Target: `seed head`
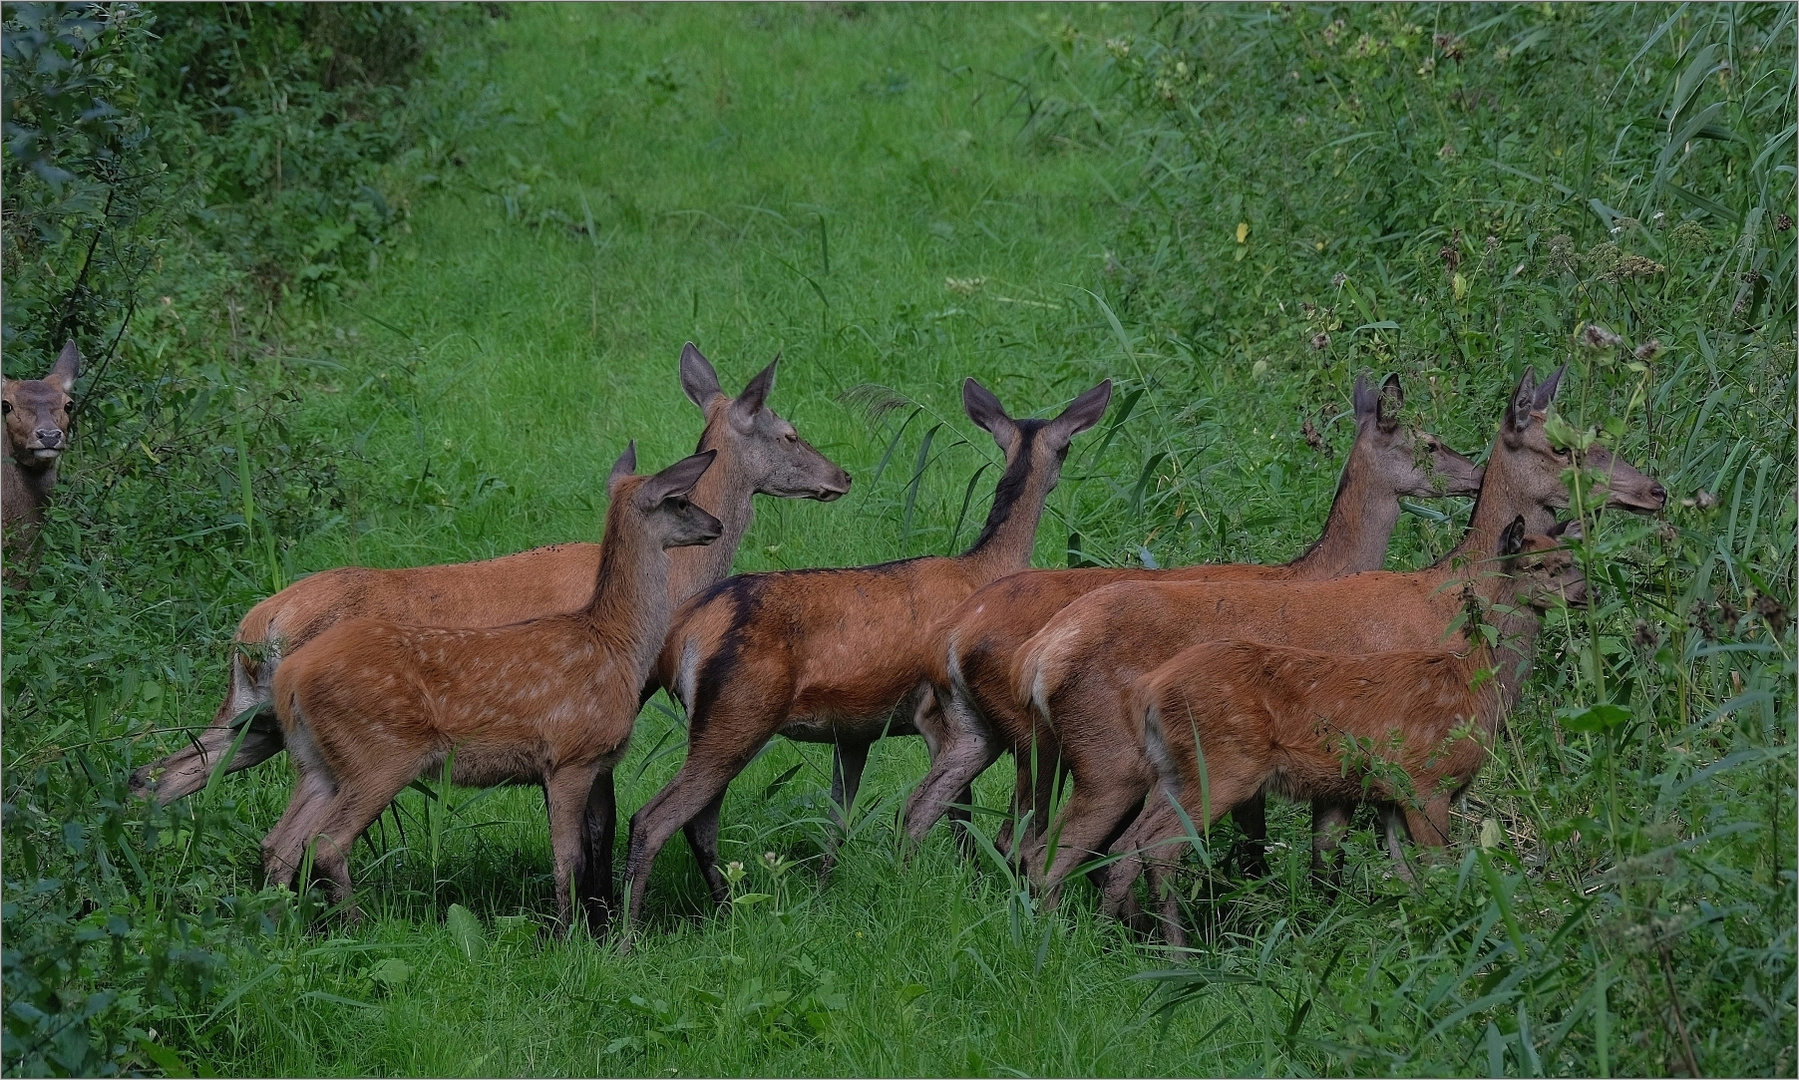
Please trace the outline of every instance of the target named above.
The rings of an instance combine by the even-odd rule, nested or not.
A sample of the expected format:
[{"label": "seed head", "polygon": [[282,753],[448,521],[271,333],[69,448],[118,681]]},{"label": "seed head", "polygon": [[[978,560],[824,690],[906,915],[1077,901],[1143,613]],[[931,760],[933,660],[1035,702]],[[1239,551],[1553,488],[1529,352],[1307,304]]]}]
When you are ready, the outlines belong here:
[{"label": "seed head", "polygon": [[1771,596],[1758,593],[1751,607],[1777,639],[1783,636],[1789,619],[1788,609]]},{"label": "seed head", "polygon": [[1587,323],[1582,332],[1581,341],[1585,346],[1595,349],[1608,349],[1617,347],[1623,343],[1623,338],[1598,323]]},{"label": "seed head", "polygon": [[1317,351],[1321,351],[1328,347],[1330,343],[1330,337],[1327,333],[1319,332],[1312,337],[1310,341],[1311,348]]}]

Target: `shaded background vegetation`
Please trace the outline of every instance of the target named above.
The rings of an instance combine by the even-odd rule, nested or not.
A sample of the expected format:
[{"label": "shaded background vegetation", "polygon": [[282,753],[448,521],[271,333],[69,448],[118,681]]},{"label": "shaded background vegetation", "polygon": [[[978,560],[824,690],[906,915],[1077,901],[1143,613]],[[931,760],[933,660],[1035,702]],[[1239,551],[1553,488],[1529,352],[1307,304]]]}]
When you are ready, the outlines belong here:
[{"label": "shaded background vegetation", "polygon": [[[84,345],[78,438],[29,588],[5,593],[5,1068],[8,1073],[139,1071],[602,1071],[1779,1073],[1794,1067],[1794,31],[1792,6],[1278,6],[1133,9],[725,9],[721,25],[671,10],[528,11],[502,24],[476,8],[17,4],[5,7],[5,370],[35,378],[67,334]],[[1355,370],[1401,371],[1413,415],[1465,450],[1484,445],[1521,370],[1570,363],[1560,438],[1601,438],[1666,483],[1675,499],[1661,520],[1600,518],[1584,551],[1599,602],[1544,633],[1535,682],[1465,808],[1453,859],[1411,888],[1391,879],[1366,837],[1352,842],[1349,887],[1325,896],[1303,880],[1303,815],[1280,811],[1274,874],[1247,884],[1198,860],[1189,888],[1200,952],[1170,959],[1093,916],[1087,895],[1045,915],[1002,869],[961,864],[945,838],[908,866],[890,848],[890,812],[924,764],[918,747],[882,748],[846,863],[826,890],[805,869],[821,831],[818,756],[781,744],[749,771],[726,811],[762,902],[695,924],[704,891],[684,854],[664,858],[653,895],[675,911],[631,961],[535,936],[550,896],[540,811],[528,794],[410,793],[355,863],[379,915],[364,931],[308,936],[309,901],[259,891],[255,849],[288,789],[274,764],[163,813],[130,802],[123,775],[214,710],[229,631],[247,605],[305,571],[348,561],[400,564],[495,553],[590,531],[592,478],[629,434],[666,457],[692,442],[669,372],[687,334],[743,376],[778,347],[788,351],[776,404],[859,478],[842,507],[763,508],[740,569],[869,561],[954,547],[984,511],[983,446],[955,416],[954,381],[973,372],[1027,408],[1111,374],[1119,404],[1077,455],[1039,535],[1039,563],[1287,559],[1316,534],[1346,439],[1337,418]],[[624,807],[640,804],[679,760],[679,719],[650,709],[626,772]],[[1450,546],[1467,509],[1433,506],[1406,515],[1389,566],[1415,566]],[[875,428],[838,395],[868,381],[905,396]]]}]

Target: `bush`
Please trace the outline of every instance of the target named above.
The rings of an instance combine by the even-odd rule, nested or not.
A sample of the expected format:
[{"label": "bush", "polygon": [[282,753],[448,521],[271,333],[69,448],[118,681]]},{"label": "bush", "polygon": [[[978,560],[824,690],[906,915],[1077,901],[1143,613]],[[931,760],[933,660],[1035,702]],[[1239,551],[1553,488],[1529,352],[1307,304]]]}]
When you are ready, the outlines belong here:
[{"label": "bush", "polygon": [[[1211,924],[1216,966],[1163,973],[1172,1001],[1220,981],[1249,983],[1246,1005],[1286,1016],[1287,1069],[1391,1072],[1781,1073],[1794,1067],[1794,443],[1793,16],[1791,9],[1272,7],[1172,9],[1147,41],[1063,36],[1067,50],[1108,51],[1131,103],[1124,115],[1148,162],[1111,269],[1110,303],[1124,326],[1144,327],[1148,401],[1201,402],[1176,416],[1210,424],[1204,401],[1228,386],[1259,385],[1291,415],[1260,418],[1270,430],[1291,431],[1353,369],[1399,370],[1430,409],[1454,402],[1456,446],[1481,446],[1521,370],[1573,366],[1557,421],[1562,440],[1607,440],[1675,492],[1664,522],[1603,519],[1581,551],[1600,601],[1544,635],[1534,686],[1471,798],[1468,854],[1427,877],[1423,894],[1377,900],[1364,919],[1258,927],[1236,945],[1237,920]],[[1276,483],[1263,504],[1209,507],[1195,478],[1211,468],[1286,471],[1311,452],[1297,436],[1210,462],[1209,427],[1163,426],[1145,443],[1148,521],[1126,516],[1086,550],[1129,552],[1147,530],[1170,560],[1282,548],[1269,522],[1295,518]],[[1447,547],[1448,526],[1425,521],[1402,531],[1398,546],[1412,558]],[[1263,966],[1275,945],[1289,949],[1291,979]]]},{"label": "bush", "polygon": [[239,897],[255,845],[245,809],[214,793],[164,812],[126,794],[136,741],[211,712],[231,628],[244,606],[290,578],[287,549],[335,519],[347,450],[302,435],[292,426],[299,387],[332,350],[298,314],[344,293],[356,270],[404,221],[403,181],[389,164],[416,139],[426,46],[467,14],[406,5],[250,5],[18,4],[5,7],[4,336],[8,374],[37,378],[65,337],[78,339],[86,357],[75,421],[78,436],[30,569],[28,586],[5,591],[4,1070],[9,1074],[99,1075],[150,1068],[180,1073],[183,1054],[201,1054],[205,1014],[283,920],[272,896]]}]

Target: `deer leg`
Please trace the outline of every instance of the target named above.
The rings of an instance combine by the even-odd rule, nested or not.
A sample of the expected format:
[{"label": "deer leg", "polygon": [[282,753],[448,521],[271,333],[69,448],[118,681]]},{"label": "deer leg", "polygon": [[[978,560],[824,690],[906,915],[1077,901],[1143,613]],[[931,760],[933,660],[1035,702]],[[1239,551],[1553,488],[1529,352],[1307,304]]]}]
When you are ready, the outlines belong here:
[{"label": "deer leg", "polygon": [[1109,867],[1103,892],[1102,911],[1108,915],[1128,920],[1139,911],[1135,903],[1133,887],[1148,865],[1154,865],[1159,849],[1152,850],[1153,845],[1173,828],[1177,834],[1180,826],[1163,798],[1152,795],[1152,801],[1112,846],[1112,853],[1121,857]]},{"label": "deer leg", "polygon": [[1059,789],[1066,791],[1065,784],[1071,779],[1071,773],[1053,741],[1040,735],[1036,742],[1037,759],[1033,777],[1030,831],[1033,838],[1040,841],[1049,827]]},{"label": "deer leg", "polygon": [[1448,844],[1450,825],[1449,820],[1450,800],[1445,796],[1436,796],[1426,802],[1422,808],[1405,807],[1403,813],[1406,830],[1415,844],[1438,850]]},{"label": "deer leg", "polygon": [[725,792],[721,791],[683,826],[686,837],[715,903],[724,904],[730,900],[729,884],[723,874],[719,860],[718,844],[721,822],[721,813]]},{"label": "deer leg", "polygon": [[1056,849],[1052,857],[1047,839],[1033,845],[1026,866],[1044,890],[1044,907],[1053,907],[1058,900],[1062,886],[1069,874],[1089,860],[1103,855],[1110,841],[1128,826],[1141,808],[1151,780],[1142,770],[1133,770],[1108,781],[1084,782],[1077,776],[1074,794],[1047,835],[1056,839]]},{"label": "deer leg", "polygon": [[1266,844],[1267,840],[1266,791],[1259,788],[1255,793],[1231,809],[1231,817],[1243,834],[1236,856],[1239,871],[1245,878],[1260,878],[1267,874]]},{"label": "deer leg", "polygon": [[[832,813],[841,834],[846,834],[850,826],[849,811],[855,800],[871,746],[871,742],[839,741],[833,747]],[[828,837],[820,865],[820,880],[827,880],[835,867],[837,851],[842,835]]]},{"label": "deer leg", "polygon": [[1002,854],[1010,856],[1023,841],[1026,815],[1030,810],[1034,779],[1025,757],[1015,750],[1015,781],[1009,817],[1002,824],[995,837],[995,847]]},{"label": "deer leg", "polygon": [[602,924],[614,902],[613,861],[617,818],[614,774],[610,768],[604,768],[595,775],[587,798],[585,810],[584,836],[588,846],[584,877],[580,885],[580,895],[588,906],[590,923],[594,922],[596,914]]},{"label": "deer leg", "polygon": [[1067,774],[1055,743],[1040,730],[1033,744],[1015,751],[1016,778],[1014,791],[1012,833],[1003,838],[1009,842],[999,848],[1002,852],[1022,855],[1031,845],[1041,841],[1052,810],[1057,785]]},{"label": "deer leg", "polygon": [[[734,717],[714,716],[690,723],[690,749],[686,760],[674,778],[632,817],[625,877],[625,930],[641,918],[651,865],[668,840],[714,800],[721,798],[729,784],[768,739],[769,727],[750,718],[739,724]],[[621,943],[621,950],[629,951],[629,938]],[[772,715],[779,710],[766,709],[762,712]]]},{"label": "deer leg", "polygon": [[1401,832],[1407,833],[1415,844],[1432,851],[1439,851],[1447,844],[1449,833],[1449,816],[1450,800],[1445,796],[1436,796],[1420,808],[1404,804],[1392,805],[1385,812],[1387,841],[1390,855],[1394,862],[1396,871],[1404,880],[1413,881],[1414,875],[1403,850]]},{"label": "deer leg", "polygon": [[588,806],[598,778],[597,766],[557,769],[546,777],[544,785],[551,836],[558,921],[565,931],[572,929],[571,917],[575,902],[579,900],[590,927],[595,930],[603,923],[603,913],[597,909],[597,898],[590,898],[581,887],[589,878],[587,866],[589,854]]},{"label": "deer leg", "polygon": [[841,830],[847,830],[850,824],[849,811],[856,797],[872,743],[865,741],[840,741],[833,744],[833,762],[831,795],[833,814]]},{"label": "deer leg", "polygon": [[968,811],[951,810],[950,802],[972,803],[972,781],[997,759],[1004,748],[991,735],[966,702],[952,695],[949,706],[941,712],[941,744],[933,747],[933,758],[930,770],[913,794],[906,811],[905,826],[907,835],[914,844],[919,843],[932,826],[948,812],[954,819],[967,821]]},{"label": "deer leg", "polygon": [[[265,879],[270,885],[293,884],[300,867],[301,857],[307,842],[316,832],[318,824],[331,804],[334,793],[327,778],[317,772],[309,771],[301,774],[289,803],[277,825],[264,839],[262,846]],[[303,891],[307,883],[301,883],[296,887]]]},{"label": "deer leg", "polygon": [[1348,831],[1354,804],[1330,799],[1313,799],[1312,804],[1312,837],[1311,872],[1315,880],[1332,887],[1340,883],[1342,867],[1341,844]]},{"label": "deer leg", "polygon": [[1415,875],[1406,859],[1403,844],[1403,813],[1396,807],[1385,807],[1381,813],[1386,843],[1397,876],[1408,882],[1415,882]]},{"label": "deer leg", "polygon": [[409,767],[340,784],[321,825],[309,840],[314,840],[314,868],[328,880],[328,894],[333,904],[345,904],[344,913],[347,922],[361,922],[361,911],[350,901],[352,888],[347,866],[347,856],[354,842],[415,775],[417,769]]}]

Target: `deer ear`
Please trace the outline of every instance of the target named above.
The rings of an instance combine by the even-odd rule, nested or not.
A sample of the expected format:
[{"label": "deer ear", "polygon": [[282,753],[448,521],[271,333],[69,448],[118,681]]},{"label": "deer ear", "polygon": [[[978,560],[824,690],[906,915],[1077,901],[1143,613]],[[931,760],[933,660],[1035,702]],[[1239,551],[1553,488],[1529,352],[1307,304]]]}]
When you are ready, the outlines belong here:
[{"label": "deer ear", "polygon": [[997,397],[971,377],[965,380],[963,388],[963,404],[966,413],[977,425],[991,434],[1003,449],[1009,450],[1016,441],[1018,430],[1016,424],[1006,412]]},{"label": "deer ear", "polygon": [[746,428],[765,407],[767,398],[773,389],[776,369],[780,359],[778,354],[774,361],[750,380],[742,392],[734,401],[732,407],[733,419]]},{"label": "deer ear", "polygon": [[713,367],[692,342],[687,342],[682,350],[679,366],[680,381],[687,398],[703,410],[710,398],[722,394],[717,374]]},{"label": "deer ear", "polygon": [[1358,423],[1375,417],[1378,409],[1378,395],[1374,387],[1370,385],[1364,373],[1358,372],[1354,381],[1352,407]]},{"label": "deer ear", "polygon": [[615,497],[621,481],[634,475],[636,468],[636,452],[634,439],[632,440],[613,466],[609,475],[607,484],[609,497]]},{"label": "deer ear", "polygon": [[1584,531],[1580,518],[1576,517],[1559,523],[1552,527],[1547,535],[1552,538],[1574,540],[1583,539]]},{"label": "deer ear", "polygon": [[1390,432],[1397,429],[1399,421],[1399,414],[1404,402],[1404,393],[1396,373],[1389,375],[1382,385],[1377,398],[1376,417],[1377,427],[1384,432]]},{"label": "deer ear", "polygon": [[1535,406],[1535,396],[1536,386],[1534,369],[1527,368],[1515,390],[1508,407],[1506,418],[1507,430],[1522,431],[1529,427],[1531,420],[1531,414]]},{"label": "deer ear", "polygon": [[1500,537],[1498,554],[1502,557],[1509,557],[1517,554],[1522,550],[1525,533],[1525,518],[1520,514],[1505,528]]},{"label": "deer ear", "polygon": [[43,380],[58,385],[64,394],[71,394],[76,380],[79,374],[80,362],[80,354],[75,342],[72,338],[64,346],[50,373]]},{"label": "deer ear", "polygon": [[1078,397],[1049,423],[1058,441],[1065,445],[1076,435],[1093,427],[1102,419],[1110,401],[1113,385],[1108,378]]},{"label": "deer ear", "polygon": [[1545,410],[1554,399],[1559,389],[1559,384],[1566,372],[1568,366],[1564,364],[1556,369],[1535,391],[1533,401],[1533,407],[1539,411]]},{"label": "deer ear", "polygon": [[652,507],[671,497],[684,497],[690,493],[715,459],[717,451],[713,449],[684,458],[651,477],[644,483],[640,497],[645,507]]}]

